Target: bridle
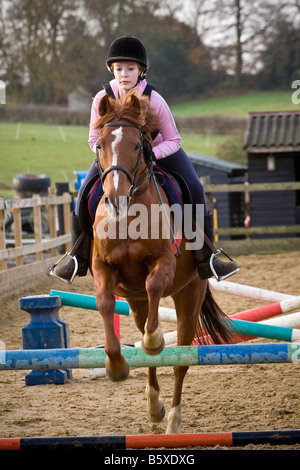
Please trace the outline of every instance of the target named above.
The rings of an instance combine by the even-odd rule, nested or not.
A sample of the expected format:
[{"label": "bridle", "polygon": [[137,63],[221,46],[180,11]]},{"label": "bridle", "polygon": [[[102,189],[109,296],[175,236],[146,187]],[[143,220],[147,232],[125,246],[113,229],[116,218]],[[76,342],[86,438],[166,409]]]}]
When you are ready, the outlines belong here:
[{"label": "bridle", "polygon": [[[102,127],[132,127],[137,128],[140,132],[140,149],[137,161],[133,172],[131,173],[125,168],[119,165],[113,165],[104,170],[101,167],[99,159],[98,149],[96,149],[97,153],[97,163],[102,185],[107,175],[111,172],[117,170],[122,171],[128,178],[131,184],[127,196],[129,202],[134,195],[141,194],[146,191],[147,187],[145,184],[152,178],[164,212],[169,226],[176,249],[175,256],[179,256],[180,252],[172,227],[169,216],[167,215],[166,211],[154,172],[153,167],[155,158],[152,149],[152,145],[150,141],[141,130],[139,127],[129,122],[119,121],[121,122],[108,122]],[[145,169],[141,172],[140,177],[145,170],[147,173],[142,183],[137,186],[138,174],[138,170],[141,164],[143,154],[146,165]]]},{"label": "bridle", "polygon": [[[103,185],[105,179],[108,174],[113,171],[122,171],[126,175],[129,180],[131,185],[129,189],[128,194],[129,200],[135,195],[143,193],[148,187],[143,188],[150,179],[153,174],[153,167],[152,148],[151,143],[145,135],[138,126],[129,122],[119,121],[121,122],[110,122],[106,123],[103,127],[134,127],[140,131],[140,149],[137,161],[132,173],[124,167],[120,165],[112,165],[103,171],[100,163],[99,154],[100,149],[96,147],[97,157],[97,163],[98,169],[102,184]],[[143,181],[137,186],[139,176],[138,171],[142,162],[143,155],[144,155],[146,164],[145,168],[141,174],[146,171],[148,171]]]}]

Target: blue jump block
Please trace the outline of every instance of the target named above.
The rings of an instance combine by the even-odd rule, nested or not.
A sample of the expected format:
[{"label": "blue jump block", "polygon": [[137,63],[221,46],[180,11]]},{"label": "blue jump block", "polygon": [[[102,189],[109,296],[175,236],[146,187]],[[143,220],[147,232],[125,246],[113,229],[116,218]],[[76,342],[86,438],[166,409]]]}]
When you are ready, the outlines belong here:
[{"label": "blue jump block", "polygon": [[[70,347],[68,323],[59,319],[59,310],[62,305],[60,296],[41,295],[24,297],[20,299],[20,308],[28,313],[31,318],[30,322],[22,330],[22,340],[24,349],[47,349],[68,348]],[[56,384],[62,384],[72,377],[72,370],[68,369],[58,369],[52,370],[34,370],[25,376],[25,385]]]}]

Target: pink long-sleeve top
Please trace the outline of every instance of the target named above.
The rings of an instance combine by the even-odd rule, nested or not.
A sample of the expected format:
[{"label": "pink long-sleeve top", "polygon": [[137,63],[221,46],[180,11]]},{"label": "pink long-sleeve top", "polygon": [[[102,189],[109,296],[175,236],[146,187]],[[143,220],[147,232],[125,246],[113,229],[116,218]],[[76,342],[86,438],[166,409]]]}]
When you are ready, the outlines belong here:
[{"label": "pink long-sleeve top", "polygon": [[[156,112],[159,117],[159,133],[153,142],[153,149],[156,159],[164,158],[176,152],[181,147],[181,138],[177,129],[175,122],[168,105],[167,104],[160,94],[153,90],[150,97],[150,101]],[[106,94],[104,89],[97,93],[93,100],[91,111],[90,125],[89,138],[88,142],[91,149],[96,153],[96,145],[99,129],[93,129],[93,124],[99,117],[99,105],[101,98]],[[110,83],[110,84],[116,97],[119,98],[119,92],[117,83],[114,78]],[[138,93],[142,94],[147,84],[146,80],[141,80],[138,85]]]}]

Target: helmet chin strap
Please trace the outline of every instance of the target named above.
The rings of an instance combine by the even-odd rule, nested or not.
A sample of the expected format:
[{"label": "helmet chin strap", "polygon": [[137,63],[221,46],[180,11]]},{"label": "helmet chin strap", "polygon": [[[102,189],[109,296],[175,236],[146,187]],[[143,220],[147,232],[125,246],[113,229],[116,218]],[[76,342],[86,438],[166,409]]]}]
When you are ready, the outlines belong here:
[{"label": "helmet chin strap", "polygon": [[137,86],[139,82],[145,79],[146,77],[146,72],[141,72],[138,78],[137,82],[135,86]]},{"label": "helmet chin strap", "polygon": [[142,71],[139,76],[138,81],[144,80],[146,77],[146,71]]}]

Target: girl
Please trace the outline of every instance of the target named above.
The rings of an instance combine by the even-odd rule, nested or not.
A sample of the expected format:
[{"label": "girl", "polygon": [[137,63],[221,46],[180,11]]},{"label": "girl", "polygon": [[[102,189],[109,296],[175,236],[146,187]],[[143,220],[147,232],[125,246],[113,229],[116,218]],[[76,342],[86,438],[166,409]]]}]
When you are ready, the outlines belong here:
[{"label": "girl", "polygon": [[[140,40],[132,36],[122,36],[115,40],[109,48],[106,64],[114,78],[104,89],[98,92],[93,101],[91,112],[89,143],[91,149],[96,153],[96,145],[99,129],[94,129],[93,125],[99,117],[99,104],[102,97],[107,93],[114,98],[122,100],[129,91],[136,87],[137,93],[150,95],[150,101],[159,117],[159,132],[153,141],[153,152],[155,156],[157,165],[166,171],[171,170],[181,175],[187,184],[191,194],[193,206],[204,205],[204,231],[211,243],[213,239],[213,225],[212,214],[207,212],[204,191],[203,187],[193,166],[188,157],[181,147],[181,139],[171,112],[165,100],[154,90],[149,93],[149,86],[146,80],[146,75],[148,64],[146,49]],[[234,261],[224,262],[217,257],[213,257],[213,267],[215,272],[213,273],[210,266],[210,260],[213,248],[204,243],[203,248],[195,252],[195,258],[197,263],[199,275],[202,279],[206,279],[215,274],[217,278],[228,277],[238,271],[238,266]],[[78,218],[78,212],[83,191],[90,180],[99,172],[95,160],[92,165],[79,191],[75,214],[71,214],[72,238],[73,245],[80,235],[81,231]],[[86,236],[76,250],[76,257],[78,264],[77,275],[82,276],[86,275],[88,265],[90,240]],[[70,259],[61,267],[58,263],[53,270],[53,275],[69,283],[74,271],[74,261]]]}]

